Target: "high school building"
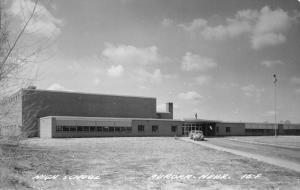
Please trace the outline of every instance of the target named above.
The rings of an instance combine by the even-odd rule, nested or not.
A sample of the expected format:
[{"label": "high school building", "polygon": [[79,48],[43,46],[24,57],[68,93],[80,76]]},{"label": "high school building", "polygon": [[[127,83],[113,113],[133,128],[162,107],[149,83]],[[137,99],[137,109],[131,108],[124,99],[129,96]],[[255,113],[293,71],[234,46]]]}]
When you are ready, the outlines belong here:
[{"label": "high school building", "polygon": [[[52,91],[36,89],[34,86],[21,90],[11,96],[4,99],[0,102],[0,135],[17,135],[22,134],[28,137],[54,138],[75,137],[100,137],[123,136],[185,136],[192,130],[202,130],[205,136],[255,135],[274,135],[275,124],[261,123],[226,122],[211,120],[195,119],[173,120],[173,103],[166,103],[166,112],[156,112],[156,98],[128,96],[93,94],[73,92]],[[278,124],[276,133],[279,135],[300,135],[300,125],[292,124]]]},{"label": "high school building", "polygon": [[180,135],[181,131],[181,121],[173,120],[173,103],[166,103],[166,112],[156,112],[156,98],[112,95],[94,94],[71,92],[41,90],[31,87],[32,88],[23,89],[0,102],[1,110],[0,116],[1,126],[0,130],[2,134],[6,133],[23,134],[30,137],[38,136],[43,137],[61,137],[124,136],[171,136]]}]

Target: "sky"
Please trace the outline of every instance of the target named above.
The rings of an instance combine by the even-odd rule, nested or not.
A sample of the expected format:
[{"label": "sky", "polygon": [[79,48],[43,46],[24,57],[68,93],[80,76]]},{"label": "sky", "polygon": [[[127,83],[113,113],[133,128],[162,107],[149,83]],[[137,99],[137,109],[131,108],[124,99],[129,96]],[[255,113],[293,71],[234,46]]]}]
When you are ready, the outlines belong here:
[{"label": "sky", "polygon": [[[277,98],[276,102],[277,106],[276,112],[278,121],[288,121],[300,123],[300,11],[300,3],[296,0],[138,0],[45,0],[38,3],[37,11],[25,32],[34,39],[47,39],[52,42],[50,48],[42,55],[47,58],[38,62],[39,78],[33,83],[40,89],[74,91],[91,93],[157,97],[157,111],[164,111],[166,102],[174,102],[174,119],[192,118],[197,113],[198,118],[229,121],[274,122],[274,73],[277,77],[276,88]],[[9,1],[8,11],[15,21],[22,21],[31,11],[35,2],[28,0]],[[17,23],[13,28],[18,31]]]}]

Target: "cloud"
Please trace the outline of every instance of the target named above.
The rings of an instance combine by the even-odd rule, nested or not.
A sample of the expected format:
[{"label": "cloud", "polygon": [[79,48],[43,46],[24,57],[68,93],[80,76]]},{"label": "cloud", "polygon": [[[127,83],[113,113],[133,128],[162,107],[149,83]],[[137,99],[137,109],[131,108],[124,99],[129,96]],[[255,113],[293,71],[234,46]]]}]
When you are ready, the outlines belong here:
[{"label": "cloud", "polygon": [[150,72],[144,69],[137,69],[139,70],[135,70],[135,73],[134,78],[139,81],[142,82],[150,82],[157,83],[162,81],[162,80],[165,76],[162,74],[160,69],[156,69],[152,72]]},{"label": "cloud", "polygon": [[58,83],[54,83],[50,85],[47,89],[48,90],[63,91],[72,91],[72,90],[65,88],[65,87]]},{"label": "cloud", "polygon": [[259,88],[252,84],[249,85],[241,87],[242,90],[245,96],[249,97],[253,97],[256,98],[257,101],[259,101],[259,99],[264,91],[264,89],[263,88]]},{"label": "cloud", "polygon": [[204,19],[201,18],[195,19],[191,23],[187,24],[181,24],[178,26],[182,28],[186,31],[198,31],[200,35],[202,35],[205,39],[212,40],[218,40],[230,37],[234,38],[244,33],[250,32],[251,30],[251,24],[248,20],[253,18],[256,14],[253,12],[249,10],[244,10],[242,11],[238,11],[234,18],[227,18],[226,20],[226,24],[224,25],[219,25],[213,26],[209,25],[208,21]]},{"label": "cloud", "polygon": [[114,77],[119,77],[123,75],[125,68],[129,75],[135,81],[143,83],[148,82],[154,83],[161,82],[165,78],[170,78],[171,75],[163,75],[160,69],[153,69],[153,65],[154,66],[161,63],[165,63],[169,61],[169,58],[162,56],[158,53],[158,49],[156,46],[142,47],[137,47],[130,45],[114,45],[110,43],[106,43],[104,48],[101,54],[98,58],[99,62],[103,65],[106,65],[107,69],[107,75]]},{"label": "cloud", "polygon": [[190,91],[185,93],[183,92],[178,95],[179,100],[180,99],[185,100],[196,100],[196,101],[201,99],[204,97],[202,96],[198,93],[194,91]]},{"label": "cloud", "polygon": [[273,46],[281,44],[285,42],[286,38],[285,34],[290,28],[295,21],[295,19],[293,16],[289,16],[287,12],[279,8],[274,10],[272,10],[267,6],[266,6],[261,9],[259,13],[255,19],[252,32],[251,33],[251,39],[250,41],[253,49],[260,49],[269,46]]},{"label": "cloud", "polygon": [[223,39],[226,35],[227,37],[228,33],[226,27],[225,27],[221,25],[215,27],[211,27],[209,26],[204,29],[201,34],[202,34],[202,36],[206,39],[212,40],[213,39]]},{"label": "cloud", "polygon": [[223,39],[229,37],[234,38],[241,35],[241,34],[249,32],[250,29],[251,31],[251,27],[249,23],[245,21],[237,20],[233,19],[229,19],[227,20],[228,24],[224,26],[225,25],[219,25],[214,27],[208,26],[201,32],[203,33],[201,33],[204,38],[210,40],[218,40]]},{"label": "cloud", "polygon": [[276,65],[281,65],[286,64],[280,60],[264,60],[266,61],[263,61],[262,60],[261,65],[270,68],[268,67],[272,67]]},{"label": "cloud", "polygon": [[204,85],[210,83],[210,82],[212,79],[212,77],[210,76],[199,76],[195,78],[195,83],[199,85]]},{"label": "cloud", "polygon": [[254,49],[260,49],[264,47],[278,45],[284,43],[286,41],[286,37],[284,35],[280,34],[270,33],[265,33],[267,34],[253,35],[251,41],[253,50]]},{"label": "cloud", "polygon": [[118,65],[116,66],[112,65],[107,71],[107,74],[112,77],[118,77],[122,76],[122,75],[124,71],[124,69],[122,65]]},{"label": "cloud", "polygon": [[291,80],[292,83],[296,84],[300,84],[300,78],[298,77],[292,77]]},{"label": "cloud", "polygon": [[[47,8],[40,3],[38,3],[36,7],[36,11],[34,15],[28,25],[25,32],[27,33],[31,33],[36,34],[50,38],[54,37],[60,34],[61,32],[61,27],[63,23],[62,20],[55,17],[47,10]],[[23,0],[14,0],[12,3],[10,9],[9,7],[9,12],[13,15],[17,17],[21,22],[25,22],[30,16],[34,7],[35,3],[33,1]]]},{"label": "cloud", "polygon": [[177,25],[186,31],[191,32],[197,32],[203,37],[208,40],[221,40],[227,38],[235,38],[244,34],[248,34],[250,38],[251,47],[257,50],[265,47],[278,45],[284,43],[286,39],[285,33],[291,28],[292,24],[296,22],[300,14],[297,12],[293,12],[294,15],[290,15],[285,11],[279,8],[272,10],[270,7],[266,6],[259,10],[252,9],[242,10],[238,11],[233,18],[226,18],[226,24],[212,25],[206,20],[201,18],[195,19],[190,23]]},{"label": "cloud", "polygon": [[163,18],[162,25],[162,26],[167,27],[169,27],[173,25],[174,21],[170,19],[166,18],[164,20]]},{"label": "cloud", "polygon": [[217,65],[217,64],[213,59],[206,57],[202,57],[196,54],[193,54],[189,52],[187,52],[183,57],[181,62],[181,66],[183,70],[188,71],[196,70],[201,71],[205,71],[216,67]]},{"label": "cloud", "polygon": [[259,49],[263,47],[268,46],[280,44],[286,42],[286,37],[282,33],[286,31],[291,27],[293,18],[288,15],[288,13],[281,9],[272,10],[267,6],[266,6],[261,9],[260,14],[254,28],[253,34],[251,39],[252,47],[255,49]]},{"label": "cloud", "polygon": [[298,94],[300,94],[300,88],[299,88],[294,91]]},{"label": "cloud", "polygon": [[156,46],[154,46],[143,48],[139,48],[134,46],[128,45],[118,45],[116,46],[112,44],[108,43],[106,43],[106,47],[102,52],[102,53],[101,57],[103,62],[114,64],[122,65],[126,64],[139,65],[149,65],[163,62],[166,60],[161,56],[159,55],[158,50]]},{"label": "cloud", "polygon": [[200,29],[206,26],[207,24],[207,20],[199,18],[198,19],[194,19],[191,23],[185,24],[179,24],[178,26],[187,31],[194,31],[198,29]]}]

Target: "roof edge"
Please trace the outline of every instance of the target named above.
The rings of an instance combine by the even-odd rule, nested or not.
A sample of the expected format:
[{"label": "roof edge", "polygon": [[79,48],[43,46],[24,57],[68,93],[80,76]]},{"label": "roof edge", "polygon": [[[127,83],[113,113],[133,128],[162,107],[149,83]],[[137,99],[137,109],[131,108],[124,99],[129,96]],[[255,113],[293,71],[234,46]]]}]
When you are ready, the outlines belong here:
[{"label": "roof edge", "polygon": [[124,95],[108,94],[92,93],[84,92],[68,91],[53,90],[39,89],[31,89],[23,88],[20,90],[25,91],[37,91],[46,92],[63,93],[77,94],[88,95],[98,95],[107,96],[124,97],[129,97],[138,98],[155,99],[156,101],[156,97],[137,96],[128,95]]}]

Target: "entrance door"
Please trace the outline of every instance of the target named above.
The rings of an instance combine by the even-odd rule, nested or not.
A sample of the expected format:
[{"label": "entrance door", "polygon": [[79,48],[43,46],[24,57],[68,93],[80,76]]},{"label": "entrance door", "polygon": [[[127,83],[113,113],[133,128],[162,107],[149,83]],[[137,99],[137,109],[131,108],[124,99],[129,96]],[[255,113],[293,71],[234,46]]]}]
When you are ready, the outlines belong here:
[{"label": "entrance door", "polygon": [[203,132],[205,137],[206,136],[215,136],[216,134],[215,130],[216,124],[214,123],[203,123],[204,128]]}]

